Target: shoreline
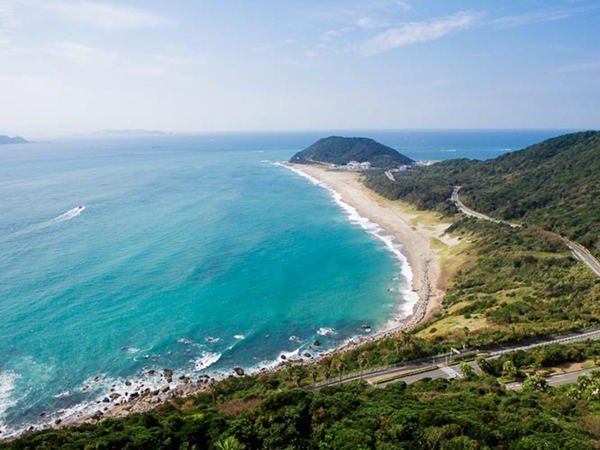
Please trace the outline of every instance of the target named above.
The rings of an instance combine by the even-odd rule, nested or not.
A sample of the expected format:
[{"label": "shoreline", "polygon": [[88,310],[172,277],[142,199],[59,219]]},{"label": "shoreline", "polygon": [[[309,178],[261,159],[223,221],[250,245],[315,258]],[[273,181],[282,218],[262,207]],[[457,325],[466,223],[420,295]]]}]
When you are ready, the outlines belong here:
[{"label": "shoreline", "polygon": [[[276,372],[289,363],[308,365],[316,364],[338,352],[344,352],[368,343],[396,335],[401,331],[413,328],[430,317],[441,305],[443,293],[438,284],[441,272],[439,256],[431,244],[431,239],[445,240],[447,245],[452,245],[452,238],[442,236],[449,223],[427,227],[417,223],[420,213],[409,211],[398,202],[391,202],[365,187],[360,180],[360,173],[344,171],[334,171],[319,167],[284,163],[277,163],[287,169],[291,170],[328,190],[337,204],[348,214],[351,221],[362,226],[365,231],[382,240],[390,252],[394,253],[400,262],[402,274],[411,285],[402,287],[402,296],[407,302],[399,303],[397,312],[382,328],[367,335],[358,335],[348,339],[335,347],[321,352],[308,359],[301,359],[276,360],[267,366],[253,368],[244,372],[249,375]],[[96,411],[81,415],[75,414],[57,423],[22,431],[26,433],[50,427],[75,426],[85,423],[94,423],[106,418],[125,417],[134,413],[145,412],[174,397],[185,396],[207,391],[210,384],[219,380],[211,375],[202,375],[197,381],[186,377],[173,385],[166,381],[161,387],[150,389],[142,383],[134,398],[122,398],[120,403],[109,402],[97,405]],[[14,436],[1,436],[2,440],[15,438],[23,433]],[[358,213],[360,220],[354,218]]]},{"label": "shoreline", "polygon": [[[441,241],[449,247],[457,243],[455,239],[443,235],[444,231],[449,227],[451,223],[426,226],[418,222],[419,212],[410,211],[398,202],[393,202],[368,189],[360,180],[360,172],[332,170],[314,165],[303,165],[283,162],[281,165],[307,178],[315,180],[325,188],[339,196],[342,201],[357,211],[360,215],[381,228],[401,246],[401,252],[407,260],[409,268],[412,273],[412,290],[419,296],[412,306],[412,311],[405,316],[392,318],[393,325],[362,339],[356,345],[386,337],[390,337],[399,332],[416,326],[429,318],[441,305],[444,293],[440,286],[442,272],[439,251],[433,248],[431,243],[433,239]],[[342,345],[337,351],[343,351],[346,345]]]}]

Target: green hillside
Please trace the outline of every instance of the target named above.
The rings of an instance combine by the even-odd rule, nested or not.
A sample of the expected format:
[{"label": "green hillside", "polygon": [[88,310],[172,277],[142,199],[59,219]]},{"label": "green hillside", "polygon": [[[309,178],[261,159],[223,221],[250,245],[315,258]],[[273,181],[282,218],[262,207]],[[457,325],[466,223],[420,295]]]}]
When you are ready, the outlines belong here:
[{"label": "green hillside", "polygon": [[364,162],[370,162],[372,167],[381,168],[395,167],[410,164],[414,161],[393,149],[368,138],[349,138],[333,136],[321,139],[306,149],[294,155],[289,161],[293,163],[308,164],[315,163],[346,164],[351,161]]},{"label": "green hillside", "polygon": [[587,247],[596,255],[600,254],[600,132],[589,131],[566,135],[545,141],[522,150],[504,155],[492,160],[482,161],[460,160],[446,161],[427,167],[417,168],[391,182],[381,173],[369,174],[366,181],[367,185],[388,198],[397,199],[401,198],[423,208],[435,209],[449,213],[453,212],[449,199],[453,186],[461,185],[461,200],[470,208],[501,219],[538,225],[544,229],[559,233]]}]

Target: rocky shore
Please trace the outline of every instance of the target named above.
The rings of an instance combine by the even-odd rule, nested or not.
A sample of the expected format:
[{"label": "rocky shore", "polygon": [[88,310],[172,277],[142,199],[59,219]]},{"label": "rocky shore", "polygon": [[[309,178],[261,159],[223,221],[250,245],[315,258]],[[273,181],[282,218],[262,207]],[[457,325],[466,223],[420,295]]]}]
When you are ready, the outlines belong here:
[{"label": "rocky shore", "polygon": [[[290,363],[297,364],[314,364],[336,352],[344,352],[369,342],[388,337],[392,337],[404,330],[410,329],[427,319],[440,305],[443,293],[438,286],[440,271],[439,256],[430,244],[433,238],[442,240],[449,246],[457,242],[442,235],[447,225],[442,224],[425,226],[414,222],[417,214],[406,210],[378,196],[363,186],[357,173],[329,171],[319,167],[301,165],[293,168],[318,180],[340,194],[345,202],[357,209],[360,214],[377,224],[403,244],[403,252],[407,257],[413,274],[412,287],[419,297],[412,307],[412,313],[400,315],[392,320],[384,330],[355,337],[334,350],[308,352],[293,358],[287,358],[284,354],[279,362],[268,368],[262,368],[250,374],[275,372]],[[174,383],[174,372],[167,368],[160,373],[153,373],[148,375],[160,376],[164,384],[158,388],[148,388],[142,383],[131,387],[131,392],[118,392],[114,390],[106,397],[99,401],[95,412],[84,417],[76,417],[62,422],[58,421],[54,426],[61,426],[69,424],[94,423],[109,417],[124,417],[133,413],[145,412],[175,397],[183,397],[203,392],[210,393],[211,384],[218,380],[207,375],[194,379],[186,375],[179,375]],[[247,375],[242,368],[236,366],[228,376],[242,376]],[[311,346],[317,351],[321,343],[316,340]],[[365,332],[370,331],[370,325],[364,324]]]}]

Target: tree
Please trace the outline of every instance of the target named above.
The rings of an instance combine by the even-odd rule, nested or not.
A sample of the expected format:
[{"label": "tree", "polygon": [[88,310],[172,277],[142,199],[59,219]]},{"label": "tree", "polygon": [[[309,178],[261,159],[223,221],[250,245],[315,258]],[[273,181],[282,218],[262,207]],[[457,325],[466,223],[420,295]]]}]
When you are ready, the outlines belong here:
[{"label": "tree", "polygon": [[316,381],[318,374],[319,370],[318,367],[313,365],[309,369],[309,374],[313,382],[313,392],[316,388]]},{"label": "tree", "polygon": [[485,373],[489,373],[491,372],[493,368],[489,361],[484,357],[484,356],[480,355],[476,357],[476,363],[480,370]]},{"label": "tree", "polygon": [[528,377],[523,384],[523,388],[522,388],[524,392],[545,392],[549,386],[547,380],[543,377],[539,375],[535,374]]},{"label": "tree", "polygon": [[359,354],[357,359],[357,363],[359,366],[361,375],[362,375],[364,368],[364,367],[366,364],[368,355],[368,351],[365,350]]},{"label": "tree", "polygon": [[465,379],[469,380],[473,378],[475,374],[470,364],[466,362],[463,362],[459,364],[459,370],[461,374]]},{"label": "tree", "polygon": [[345,363],[343,359],[343,356],[337,356],[332,359],[332,364],[338,374],[340,382],[341,382],[344,368],[345,368]]},{"label": "tree", "polygon": [[224,439],[220,440],[215,443],[215,448],[218,450],[244,450],[245,446],[238,441],[235,437],[230,436]]},{"label": "tree", "polygon": [[502,370],[504,375],[512,379],[516,377],[517,373],[517,369],[515,365],[511,360],[508,360],[503,363]]},{"label": "tree", "polygon": [[331,367],[328,365],[326,365],[322,367],[323,376],[324,376],[327,385],[329,382],[329,380],[331,376]]},{"label": "tree", "polygon": [[293,363],[287,362],[285,368],[286,366],[286,370],[288,377],[288,381],[291,382],[293,381],[294,373],[294,366],[291,364]]}]

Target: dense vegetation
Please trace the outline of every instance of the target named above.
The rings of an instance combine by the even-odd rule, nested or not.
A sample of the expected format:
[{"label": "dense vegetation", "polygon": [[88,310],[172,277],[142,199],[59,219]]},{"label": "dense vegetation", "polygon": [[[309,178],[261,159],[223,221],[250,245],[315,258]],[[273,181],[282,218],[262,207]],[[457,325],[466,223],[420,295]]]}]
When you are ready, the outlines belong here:
[{"label": "dense vegetation", "polygon": [[429,339],[447,340],[461,335],[473,345],[483,345],[506,340],[515,340],[588,326],[600,322],[600,282],[588,268],[574,259],[561,239],[554,234],[533,226],[526,228],[512,228],[508,226],[464,217],[448,230],[476,243],[468,252],[471,263],[464,264],[451,281],[444,299],[444,310],[437,315],[437,320],[428,327]]},{"label": "dense vegetation", "polygon": [[334,136],[321,139],[306,149],[294,155],[289,162],[298,163],[313,163],[317,162],[343,165],[351,161],[364,162],[369,161],[373,167],[380,168],[396,167],[413,163],[411,159],[399,153],[393,149],[368,138],[347,138]]},{"label": "dense vegetation", "polygon": [[426,167],[419,167],[397,176],[397,182],[392,182],[382,173],[373,172],[367,175],[366,185],[390,199],[402,199],[412,203],[423,209],[432,209],[447,213],[454,211],[449,199],[453,186],[461,185],[461,200],[473,209],[501,219],[537,225],[544,229],[556,232],[587,247],[596,255],[600,255],[600,155],[600,132],[589,131],[567,135],[548,140],[523,150],[506,154],[495,159],[484,161],[458,160],[446,161]]},{"label": "dense vegetation", "polygon": [[[348,373],[360,373],[371,367],[392,364],[467,346],[482,346],[528,338],[597,322],[600,296],[600,283],[583,267],[573,260],[561,240],[539,228],[515,229],[504,225],[464,218],[455,224],[450,231],[473,243],[466,249],[473,263],[464,265],[449,287],[444,310],[416,335],[408,332],[324,359],[320,365],[308,367],[290,365],[274,375],[231,378],[213,386],[209,392],[185,399],[175,399],[151,412],[122,419],[106,419],[98,424],[35,433],[9,443],[0,444],[0,449],[58,448],[239,449],[392,449],[571,448],[600,448],[600,412],[598,376],[553,391],[538,374],[551,373],[559,365],[570,362],[599,361],[600,342],[593,341],[568,345],[551,345],[528,352],[518,351],[493,360],[478,359],[478,365],[486,375],[478,375],[463,367],[465,379],[451,382],[446,380],[424,381],[409,386],[401,382],[383,389],[358,385],[328,386],[316,392],[311,385],[322,380],[331,383]],[[523,392],[506,391],[495,379],[503,381],[526,379]]]},{"label": "dense vegetation", "polygon": [[[453,185],[463,185],[465,201],[477,209],[509,219],[518,218],[533,225],[517,228],[463,217],[447,231],[462,239],[461,253],[453,256],[462,262],[449,281],[442,309],[429,323],[410,333],[406,332],[324,359],[318,366],[306,367],[289,365],[275,375],[233,377],[212,386],[209,392],[185,399],[175,399],[149,413],[132,415],[124,419],[107,419],[98,424],[35,433],[9,443],[0,443],[0,449],[60,448],[245,449],[584,449],[600,448],[600,373],[580,377],[576,384],[551,389],[540,375],[550,374],[566,362],[596,365],[600,358],[600,341],[591,341],[566,345],[553,344],[526,352],[520,350],[494,359],[476,358],[481,374],[462,364],[463,380],[424,380],[412,385],[399,382],[383,389],[354,384],[328,386],[348,373],[362,373],[365,369],[426,357],[446,352],[452,348],[487,347],[600,324],[600,281],[582,264],[574,260],[561,238],[543,228],[575,232],[568,224],[568,211],[578,200],[578,191],[584,196],[599,189],[597,180],[583,166],[586,157],[590,167],[598,169],[598,133],[580,133],[544,142],[529,149],[486,162],[460,160],[416,168],[398,177],[396,184],[377,172],[367,176],[367,183],[388,197],[406,199],[424,208],[454,213],[452,204],[448,200]],[[549,202],[527,203],[525,214],[514,217],[504,209],[519,188],[527,201],[547,196]],[[588,197],[578,216],[580,221],[593,229],[597,198]],[[507,391],[498,383],[524,379],[523,391]],[[564,164],[571,164],[578,175],[569,176]],[[312,386],[319,380],[328,385],[317,392]],[[536,178],[536,165],[548,178]],[[528,186],[536,186],[537,192],[527,192]]]},{"label": "dense vegetation", "polygon": [[[479,375],[466,369],[463,380],[424,380],[411,385],[399,382],[384,389],[365,387],[355,383],[324,388],[317,392],[296,388],[269,392],[262,402],[253,398],[244,390],[225,392],[215,399],[206,394],[170,402],[150,413],[132,415],[124,419],[107,419],[96,425],[86,425],[76,428],[46,431],[30,435],[12,443],[0,444],[0,448],[21,449],[250,449],[329,449],[333,450],[388,449],[476,449],[493,448],[516,449],[566,449],[581,450],[598,448],[600,435],[600,407],[597,391],[600,384],[598,374],[580,378],[576,386],[550,390],[542,377],[533,374],[525,383],[522,391],[507,391],[490,375]],[[514,364],[505,362],[506,371],[514,371]]]}]

